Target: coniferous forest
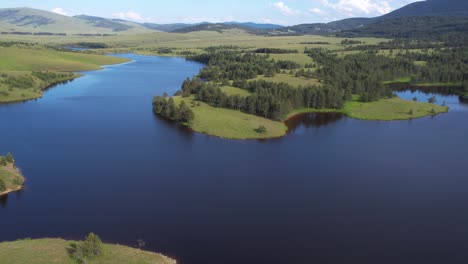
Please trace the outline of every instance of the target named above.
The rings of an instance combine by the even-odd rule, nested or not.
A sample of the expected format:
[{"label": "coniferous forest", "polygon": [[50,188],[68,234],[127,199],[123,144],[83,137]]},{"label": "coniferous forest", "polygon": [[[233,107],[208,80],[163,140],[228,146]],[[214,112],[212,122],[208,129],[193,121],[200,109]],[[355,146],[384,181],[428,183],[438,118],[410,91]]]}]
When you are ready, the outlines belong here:
[{"label": "coniferous forest", "polygon": [[[411,52],[400,49],[394,52],[391,48],[390,55],[381,53],[378,45],[373,49],[341,56],[329,50],[321,48],[307,48],[303,51],[313,59],[318,66],[314,71],[306,70],[300,65],[291,61],[274,60],[268,55],[273,53],[282,54],[288,50],[274,49],[258,49],[254,51],[248,51],[235,47],[213,47],[205,49],[205,53],[189,57],[190,60],[205,63],[207,66],[201,70],[198,76],[184,81],[181,91],[177,94],[185,97],[192,96],[197,100],[207,103],[212,106],[233,109],[275,120],[281,120],[294,110],[303,108],[326,109],[341,109],[344,103],[356,96],[363,102],[370,102],[393,96],[393,91],[386,83],[403,78],[411,78],[412,83],[450,83],[461,86],[468,81],[468,50],[464,47],[441,48],[432,50],[425,49],[420,52]],[[286,83],[255,80],[258,75],[272,76],[286,71],[295,72],[297,76],[303,76],[320,80],[321,84],[302,86],[296,86]],[[221,85],[230,85],[250,92],[250,96],[228,95],[221,90]],[[170,111],[163,111],[161,106],[168,102],[169,108],[174,109],[170,102],[159,97],[155,97],[155,112],[167,116]],[[393,48],[400,48],[408,42],[393,42]],[[417,65],[414,61],[428,61],[423,65]],[[175,115],[169,119],[178,120]]]}]

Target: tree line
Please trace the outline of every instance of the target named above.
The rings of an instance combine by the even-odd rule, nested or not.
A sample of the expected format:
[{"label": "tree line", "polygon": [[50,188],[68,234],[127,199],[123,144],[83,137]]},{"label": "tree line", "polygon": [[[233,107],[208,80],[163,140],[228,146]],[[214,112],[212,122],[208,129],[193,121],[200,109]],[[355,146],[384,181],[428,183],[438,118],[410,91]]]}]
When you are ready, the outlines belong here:
[{"label": "tree line", "polygon": [[242,89],[248,90],[252,95],[248,96],[232,95],[226,95],[219,87],[219,85],[209,82],[205,82],[198,78],[184,80],[181,95],[186,97],[194,95],[196,100],[202,101],[214,107],[218,107],[232,109],[276,120],[281,120],[293,110],[303,108],[314,108],[318,109],[327,108],[337,109],[342,108],[344,96],[343,91],[326,85],[322,86],[311,85],[304,87],[294,87],[285,83],[275,83],[262,80],[257,81],[237,80],[232,85]]},{"label": "tree line", "polygon": [[178,107],[175,103],[173,98],[168,98],[164,96],[155,96],[153,102],[153,111],[158,115],[167,119],[183,123],[188,123],[192,121],[194,116],[193,110],[188,107],[183,100]]},{"label": "tree line", "polygon": [[224,47],[218,47],[208,50],[209,52],[202,54],[188,57],[188,59],[206,64],[208,65],[199,72],[199,77],[203,79],[215,82],[221,82],[224,80],[229,80],[250,79],[258,77],[256,76],[266,74],[270,76],[275,73],[279,73],[283,70],[299,69],[302,65],[291,61],[284,61],[282,60],[276,61],[270,58],[269,54],[259,54],[252,52],[243,52],[239,50],[231,49],[224,49]]}]

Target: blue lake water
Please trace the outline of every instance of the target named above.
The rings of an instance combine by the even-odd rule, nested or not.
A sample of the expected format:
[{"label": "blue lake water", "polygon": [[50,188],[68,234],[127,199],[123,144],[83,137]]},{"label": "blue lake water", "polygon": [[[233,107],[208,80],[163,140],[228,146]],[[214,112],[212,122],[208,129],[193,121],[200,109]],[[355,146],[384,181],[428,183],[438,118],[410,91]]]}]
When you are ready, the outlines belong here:
[{"label": "blue lake water", "polygon": [[[203,65],[182,59],[129,55],[121,55],[135,61],[126,64],[107,67],[100,71],[87,72],[84,77],[49,90],[42,99],[16,104],[0,105],[0,150],[12,152],[27,179],[25,190],[3,199],[0,206],[1,240],[44,237],[82,238],[89,232],[96,232],[108,242],[134,245],[139,237],[147,242],[147,249],[161,252],[178,260],[180,264],[241,263],[247,264],[374,263],[466,263],[468,259],[468,105],[461,102],[457,96],[436,94],[438,103],[445,102],[453,110],[446,114],[407,121],[383,122],[361,121],[334,114],[311,114],[302,116],[291,124],[291,133],[280,139],[261,141],[241,141],[225,140],[191,132],[153,116],[151,105],[153,95],[176,92],[185,78],[196,74]],[[404,98],[424,101],[430,96],[420,91],[398,93]]]}]

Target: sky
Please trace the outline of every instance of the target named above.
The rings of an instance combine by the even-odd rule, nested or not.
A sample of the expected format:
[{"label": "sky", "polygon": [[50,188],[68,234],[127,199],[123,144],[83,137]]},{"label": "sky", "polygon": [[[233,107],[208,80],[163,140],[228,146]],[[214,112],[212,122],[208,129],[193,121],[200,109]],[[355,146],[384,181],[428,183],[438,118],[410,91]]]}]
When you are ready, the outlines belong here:
[{"label": "sky", "polygon": [[0,0],[0,8],[13,7],[31,7],[70,16],[82,14],[111,18],[119,18],[137,22],[170,23],[226,22],[230,21],[268,23],[287,25],[307,23],[329,22],[351,17],[373,17],[385,14],[416,0],[254,0],[166,0],[162,1],[156,0],[55,0]]}]

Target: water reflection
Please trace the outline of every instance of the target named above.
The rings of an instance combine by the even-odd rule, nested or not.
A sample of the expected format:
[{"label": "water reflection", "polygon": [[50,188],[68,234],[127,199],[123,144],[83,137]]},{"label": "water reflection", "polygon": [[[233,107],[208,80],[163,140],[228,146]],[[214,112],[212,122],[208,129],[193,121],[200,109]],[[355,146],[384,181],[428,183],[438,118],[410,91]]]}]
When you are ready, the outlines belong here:
[{"label": "water reflection", "polygon": [[288,128],[290,133],[294,132],[300,128],[308,128],[317,127],[315,128],[323,127],[336,122],[344,118],[344,115],[340,113],[307,113],[303,114],[297,115],[287,120],[285,123]]},{"label": "water reflection", "polygon": [[5,196],[0,196],[0,206],[1,208],[5,208],[7,206],[8,200],[8,195],[3,195]]}]

